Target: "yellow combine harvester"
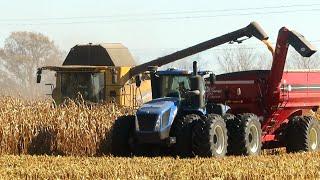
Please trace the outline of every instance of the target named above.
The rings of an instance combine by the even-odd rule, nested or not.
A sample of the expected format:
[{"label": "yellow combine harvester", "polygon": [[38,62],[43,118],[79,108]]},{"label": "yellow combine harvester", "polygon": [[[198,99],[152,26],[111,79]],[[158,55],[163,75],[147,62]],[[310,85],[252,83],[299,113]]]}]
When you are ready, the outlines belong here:
[{"label": "yellow combine harvester", "polygon": [[39,68],[37,74],[37,82],[40,83],[41,79],[42,70],[50,70],[56,72],[56,87],[53,89],[52,96],[56,103],[60,104],[67,98],[75,99],[81,94],[84,100],[98,103],[104,101],[111,102],[115,102],[123,106],[137,107],[140,104],[152,98],[151,91],[151,84],[148,75],[141,76],[141,74],[147,71],[151,67],[159,67],[183,58],[187,57],[228,42],[235,42],[240,43],[246,39],[239,39],[245,37],[249,38],[253,36],[261,40],[266,41],[261,34],[263,31],[256,22],[252,22],[248,26],[184,49],[137,66],[131,54],[127,48],[121,44],[117,43],[111,44],[101,44],[95,45],[91,44],[83,45],[77,45],[71,49],[62,66],[47,66]]},{"label": "yellow combine harvester", "polygon": [[52,96],[56,103],[60,104],[67,98],[74,99],[81,95],[84,100],[97,103],[102,101],[115,102],[120,105],[134,107],[151,98],[150,81],[148,80],[141,81],[138,89],[136,84],[129,72],[132,67],[136,65],[134,60],[131,54],[127,48],[121,44],[117,43],[101,44],[95,45],[91,44],[83,45],[78,45],[72,48],[66,58],[62,66],[46,66],[38,69],[38,76],[37,81],[40,82],[42,70],[50,70],[56,72],[56,87],[53,89]]}]

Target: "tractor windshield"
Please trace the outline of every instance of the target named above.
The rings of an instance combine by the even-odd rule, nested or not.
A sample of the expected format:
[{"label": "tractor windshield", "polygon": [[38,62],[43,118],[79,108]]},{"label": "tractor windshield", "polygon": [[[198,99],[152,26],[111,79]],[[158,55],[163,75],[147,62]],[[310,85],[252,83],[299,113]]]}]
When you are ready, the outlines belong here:
[{"label": "tractor windshield", "polygon": [[160,85],[159,89],[159,93],[160,97],[180,97],[182,100],[186,98],[187,93],[190,89],[190,83],[189,76],[185,75],[178,76],[176,75],[161,75],[159,81],[160,79],[159,85]]},{"label": "tractor windshield", "polygon": [[62,72],[61,75],[61,93],[63,97],[67,97],[72,99],[76,99],[81,93],[82,98],[87,101],[95,102],[99,102],[104,100],[104,91],[105,93],[104,84],[105,80],[104,77],[104,73],[81,72]]}]

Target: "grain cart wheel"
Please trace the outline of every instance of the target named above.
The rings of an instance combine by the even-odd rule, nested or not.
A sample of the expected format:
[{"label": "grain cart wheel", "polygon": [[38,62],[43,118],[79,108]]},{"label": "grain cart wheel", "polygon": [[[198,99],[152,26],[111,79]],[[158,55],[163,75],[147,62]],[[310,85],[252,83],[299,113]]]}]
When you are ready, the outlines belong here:
[{"label": "grain cart wheel", "polygon": [[126,116],[122,116],[117,119],[114,123],[113,128],[112,126],[111,143],[111,153],[116,156],[130,156],[132,152],[132,148],[131,143],[133,142],[133,138],[134,126],[135,116],[133,115],[130,115]]},{"label": "grain cart wheel", "polygon": [[192,135],[192,147],[194,154],[203,157],[221,157],[225,155],[227,151],[228,138],[226,125],[223,119],[220,115],[213,114],[209,114],[207,118],[199,120],[196,122],[193,128]]},{"label": "grain cart wheel", "polygon": [[312,117],[310,116],[295,116],[289,121],[287,129],[286,138],[286,151],[290,153],[290,152],[311,151],[319,151],[320,147],[319,143],[320,137],[320,127],[319,122]]},{"label": "grain cart wheel", "polygon": [[245,114],[240,114],[235,117],[239,120],[238,129],[237,135],[231,135],[233,140],[235,144],[234,144],[232,152],[236,155],[259,155],[261,152],[262,143],[261,139],[262,135],[261,125],[258,118],[255,114],[249,113],[243,113]]},{"label": "grain cart wheel", "polygon": [[173,149],[174,155],[182,157],[190,157],[193,155],[192,152],[192,147],[191,143],[192,135],[192,127],[194,122],[199,120],[200,119],[201,119],[199,115],[193,114],[189,114],[181,117],[176,120],[175,121],[173,125],[173,131],[172,133],[175,138],[176,136],[176,142],[173,146]]}]

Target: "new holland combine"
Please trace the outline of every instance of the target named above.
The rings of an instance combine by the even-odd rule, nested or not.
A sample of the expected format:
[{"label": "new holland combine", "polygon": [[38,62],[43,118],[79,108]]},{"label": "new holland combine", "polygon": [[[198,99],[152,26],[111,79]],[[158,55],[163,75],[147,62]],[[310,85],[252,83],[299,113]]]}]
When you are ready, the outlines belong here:
[{"label": "new holland combine", "polygon": [[[273,52],[273,62],[271,70],[260,70],[229,73],[216,76],[209,72],[198,72],[195,62],[192,73],[181,70],[171,69],[164,71],[158,71],[154,68],[149,69],[151,78],[152,100],[141,106],[134,115],[120,117],[115,122],[112,133],[112,153],[117,156],[128,156],[136,154],[154,152],[154,147],[163,148],[169,152],[183,157],[196,155],[207,157],[220,157],[226,154],[243,155],[259,155],[262,148],[286,147],[288,152],[309,151],[319,151],[320,123],[307,114],[318,110],[320,102],[320,72],[306,71],[284,72],[284,67],[289,44],[304,57],[309,57],[316,52],[310,43],[300,34],[284,27],[280,29],[275,49],[268,47]],[[159,59],[163,63],[169,62],[173,59],[179,59],[213,47],[212,44],[219,45],[231,41],[237,42],[239,37],[247,36],[248,27],[214,39],[209,43],[202,43]],[[261,40],[266,41],[269,37],[259,28],[253,35]],[[132,68],[133,74],[140,67]]]},{"label": "new holland combine", "polygon": [[132,67],[135,66],[135,62],[130,52],[126,47],[119,43],[110,43],[106,44],[96,44],[78,45],[72,48],[68,54],[62,66],[47,66],[39,68],[37,74],[37,82],[40,83],[42,71],[45,70],[56,71],[56,85],[52,92],[52,97],[56,104],[61,104],[68,98],[75,100],[81,95],[84,100],[90,102],[99,103],[104,101],[109,102],[113,102],[123,106],[135,107],[139,105],[143,97],[148,100],[150,92],[150,81],[146,80],[141,82],[138,89],[129,72]]}]

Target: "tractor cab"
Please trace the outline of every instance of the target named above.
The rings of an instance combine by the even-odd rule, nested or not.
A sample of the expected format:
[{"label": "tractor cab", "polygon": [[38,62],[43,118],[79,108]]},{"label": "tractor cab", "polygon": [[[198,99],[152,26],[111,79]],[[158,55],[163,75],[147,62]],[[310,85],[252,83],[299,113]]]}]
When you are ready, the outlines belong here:
[{"label": "tractor cab", "polygon": [[170,69],[163,71],[159,71],[151,73],[152,93],[152,99],[167,98],[175,98],[179,101],[179,105],[183,110],[198,111],[204,113],[205,109],[205,101],[204,97],[205,91],[204,80],[202,76],[193,74],[192,71],[179,70],[175,69]]}]

